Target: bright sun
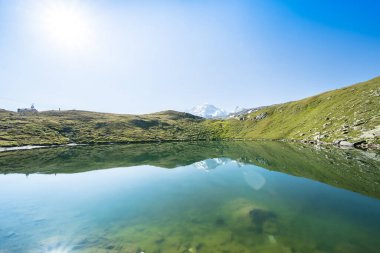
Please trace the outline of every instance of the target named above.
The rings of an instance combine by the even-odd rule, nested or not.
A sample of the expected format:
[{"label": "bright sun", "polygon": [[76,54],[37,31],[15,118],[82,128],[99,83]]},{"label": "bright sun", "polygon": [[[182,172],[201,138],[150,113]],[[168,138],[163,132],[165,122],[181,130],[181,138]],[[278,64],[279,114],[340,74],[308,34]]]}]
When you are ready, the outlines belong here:
[{"label": "bright sun", "polygon": [[81,50],[87,48],[90,44],[92,40],[92,26],[90,16],[81,5],[74,1],[48,1],[40,6],[38,13],[38,17],[42,31],[50,42],[64,49],[75,50]]}]

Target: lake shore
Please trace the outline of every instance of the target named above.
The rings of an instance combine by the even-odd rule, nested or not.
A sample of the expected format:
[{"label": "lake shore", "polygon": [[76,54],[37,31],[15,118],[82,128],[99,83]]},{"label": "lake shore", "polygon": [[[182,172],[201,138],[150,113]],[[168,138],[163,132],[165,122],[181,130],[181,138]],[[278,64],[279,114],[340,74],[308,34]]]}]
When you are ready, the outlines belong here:
[{"label": "lake shore", "polygon": [[102,145],[125,144],[134,144],[155,143],[178,142],[200,142],[207,141],[205,142],[226,141],[257,141],[263,141],[286,142],[290,142],[306,144],[312,146],[331,146],[342,149],[357,149],[366,151],[367,150],[380,150],[380,144],[371,144],[361,145],[364,143],[360,143],[360,145],[355,145],[355,143],[350,143],[346,141],[342,141],[337,143],[333,143],[316,141],[299,140],[279,139],[243,139],[238,138],[234,139],[207,140],[203,139],[197,140],[152,140],[140,141],[118,142],[100,142],[78,143],[61,144],[41,145],[34,145],[12,146],[6,146],[0,147],[0,152],[23,150],[37,149],[44,148],[48,148],[70,146],[97,145]]}]

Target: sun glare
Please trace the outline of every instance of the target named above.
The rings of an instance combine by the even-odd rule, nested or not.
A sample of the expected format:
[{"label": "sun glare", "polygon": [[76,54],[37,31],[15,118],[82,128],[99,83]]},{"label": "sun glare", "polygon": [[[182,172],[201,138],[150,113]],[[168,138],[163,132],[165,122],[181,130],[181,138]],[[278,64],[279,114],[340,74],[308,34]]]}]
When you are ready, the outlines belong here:
[{"label": "sun glare", "polygon": [[89,14],[85,11],[84,7],[73,1],[48,1],[41,5],[38,14],[38,18],[40,21],[40,27],[48,40],[61,48],[72,50],[81,50],[86,48],[90,45],[92,38],[91,20]]}]

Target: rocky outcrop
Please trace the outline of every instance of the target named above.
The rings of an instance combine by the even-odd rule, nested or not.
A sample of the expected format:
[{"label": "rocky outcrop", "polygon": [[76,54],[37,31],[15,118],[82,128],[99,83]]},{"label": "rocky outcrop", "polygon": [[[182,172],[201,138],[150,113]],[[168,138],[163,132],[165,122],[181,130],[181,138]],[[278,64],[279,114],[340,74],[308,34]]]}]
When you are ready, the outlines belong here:
[{"label": "rocky outcrop", "polygon": [[361,136],[360,137],[360,138],[371,139],[375,138],[376,137],[380,137],[380,125],[378,126],[376,126],[375,129],[367,131],[363,131]]},{"label": "rocky outcrop", "polygon": [[264,113],[261,113],[255,117],[255,120],[261,120],[267,117],[268,115],[268,113],[266,112],[262,112]]},{"label": "rocky outcrop", "polygon": [[340,141],[339,144],[339,146],[346,147],[354,147],[354,144],[348,141]]},{"label": "rocky outcrop", "polygon": [[257,208],[255,208],[249,212],[250,217],[253,225],[256,231],[256,232],[261,233],[275,234],[277,231],[277,223],[276,218],[277,218],[276,214],[271,211]]}]

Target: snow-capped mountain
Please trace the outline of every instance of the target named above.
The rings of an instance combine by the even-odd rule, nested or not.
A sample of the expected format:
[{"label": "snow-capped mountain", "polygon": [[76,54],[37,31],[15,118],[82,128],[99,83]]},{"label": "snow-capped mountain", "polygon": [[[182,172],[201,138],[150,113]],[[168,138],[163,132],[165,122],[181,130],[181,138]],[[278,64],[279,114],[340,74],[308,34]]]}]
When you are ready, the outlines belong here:
[{"label": "snow-capped mountain", "polygon": [[247,109],[244,108],[239,106],[236,106],[234,112],[232,113],[238,113],[243,111]]},{"label": "snow-capped mountain", "polygon": [[187,112],[194,115],[206,118],[224,118],[229,114],[228,112],[213,105],[209,104],[202,104],[204,105],[199,105],[194,107],[190,110]]},{"label": "snow-capped mountain", "polygon": [[201,170],[208,171],[216,168],[222,165],[224,165],[231,161],[230,159],[224,158],[211,158],[213,159],[208,159],[194,163],[193,166]]},{"label": "snow-capped mountain", "polygon": [[196,162],[192,165],[196,168],[200,170],[209,171],[217,168],[221,166],[224,166],[230,164],[234,164],[235,167],[236,165],[240,167],[244,166],[244,164],[234,160],[232,160],[228,158],[210,158],[212,159],[207,159],[202,161]]},{"label": "snow-capped mountain", "polygon": [[251,108],[247,109],[238,107],[234,110],[236,111],[231,113],[226,117],[231,118],[238,118],[243,116],[247,114],[249,114],[258,110],[265,108],[267,106],[260,106],[262,107]]}]

